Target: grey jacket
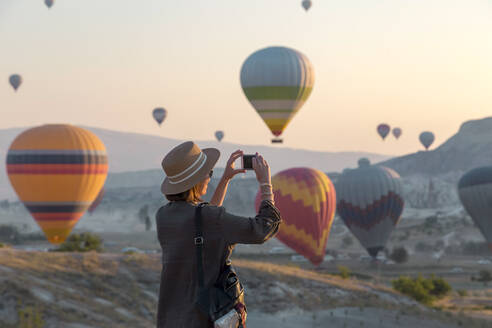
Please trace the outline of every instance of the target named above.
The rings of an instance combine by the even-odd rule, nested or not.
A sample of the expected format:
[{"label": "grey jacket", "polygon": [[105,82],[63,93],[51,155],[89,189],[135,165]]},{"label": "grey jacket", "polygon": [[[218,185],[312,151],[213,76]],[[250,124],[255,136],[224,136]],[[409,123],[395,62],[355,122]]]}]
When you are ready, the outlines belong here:
[{"label": "grey jacket", "polygon": [[[198,311],[195,305],[198,290],[195,246],[194,242],[195,232],[194,218],[195,214],[195,205],[185,202],[170,202],[159,209],[156,215],[156,223],[158,238],[162,248],[162,269],[159,296],[157,328],[204,328],[213,327],[212,323]],[[223,207],[207,206],[203,207],[203,235],[204,239],[203,254],[205,287],[210,287],[217,279],[222,268],[228,259],[236,243],[251,244],[259,244],[264,242],[275,235],[278,230],[281,219],[278,211],[270,201],[262,201],[257,217],[251,218],[237,216],[227,213]]]}]

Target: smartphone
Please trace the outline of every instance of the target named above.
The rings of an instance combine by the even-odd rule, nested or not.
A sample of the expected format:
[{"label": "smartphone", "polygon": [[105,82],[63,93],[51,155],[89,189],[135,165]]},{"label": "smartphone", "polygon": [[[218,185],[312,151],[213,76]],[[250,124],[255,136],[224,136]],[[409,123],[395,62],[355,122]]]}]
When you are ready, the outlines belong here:
[{"label": "smartphone", "polygon": [[242,156],[242,168],[248,170],[253,170],[253,161],[252,163],[253,158],[257,155],[246,155],[246,154]]}]

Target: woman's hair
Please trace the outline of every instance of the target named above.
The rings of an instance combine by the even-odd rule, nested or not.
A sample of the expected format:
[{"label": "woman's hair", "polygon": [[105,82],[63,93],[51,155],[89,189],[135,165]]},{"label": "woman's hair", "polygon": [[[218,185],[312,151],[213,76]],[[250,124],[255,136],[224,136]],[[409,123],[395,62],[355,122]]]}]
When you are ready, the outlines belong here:
[{"label": "woman's hair", "polygon": [[194,203],[199,203],[204,201],[200,198],[200,192],[202,187],[202,183],[198,183],[190,189],[186,191],[176,194],[166,194],[165,197],[170,201],[184,201]]}]

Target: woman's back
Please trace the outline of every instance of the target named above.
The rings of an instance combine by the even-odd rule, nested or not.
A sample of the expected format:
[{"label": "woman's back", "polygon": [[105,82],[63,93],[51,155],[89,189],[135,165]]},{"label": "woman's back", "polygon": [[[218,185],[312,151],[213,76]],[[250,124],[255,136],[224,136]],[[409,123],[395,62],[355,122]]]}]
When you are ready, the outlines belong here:
[{"label": "woman's back", "polygon": [[[182,201],[171,202],[159,209],[156,216],[156,224],[159,241],[163,250],[162,258],[163,268],[161,278],[158,313],[158,327],[208,327],[212,325],[197,309],[195,305],[198,290],[196,249],[194,241],[195,235],[195,205]],[[203,207],[203,234],[204,240],[203,247],[204,279],[206,287],[212,286],[231,253],[235,243],[262,243],[272,236],[277,232],[280,219],[278,212],[270,201],[263,201],[258,215],[254,218],[240,217],[227,213],[223,207],[207,206]]]}]

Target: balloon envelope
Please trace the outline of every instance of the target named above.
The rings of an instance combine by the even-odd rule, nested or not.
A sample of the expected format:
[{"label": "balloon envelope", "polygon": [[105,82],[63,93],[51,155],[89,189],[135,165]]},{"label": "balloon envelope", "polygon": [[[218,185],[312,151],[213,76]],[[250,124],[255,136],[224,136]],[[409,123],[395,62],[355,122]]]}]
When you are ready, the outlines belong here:
[{"label": "balloon envelope", "polygon": [[104,145],[96,135],[84,129],[69,125],[45,125],[23,131],[12,143],[7,154],[7,171],[10,182],[18,196],[51,243],[58,244],[64,241],[78,221],[96,198],[105,181],[108,168],[106,150]]},{"label": "balloon envelope", "polygon": [[105,190],[103,186],[98,194],[96,198],[92,203],[88,209],[88,212],[91,214],[95,211],[98,206],[99,206],[103,199],[105,194]]},{"label": "balloon envelope", "polygon": [[220,142],[221,142],[224,137],[224,132],[222,131],[216,131],[215,134],[216,139]]},{"label": "balloon envelope", "polygon": [[392,132],[395,138],[398,139],[399,139],[400,135],[401,137],[402,132],[401,128],[393,128]]},{"label": "balloon envelope", "polygon": [[427,131],[420,133],[419,139],[422,145],[428,150],[430,146],[431,146],[435,139],[434,133]]},{"label": "balloon envelope", "polygon": [[378,252],[384,248],[392,231],[398,222],[402,213],[404,205],[401,189],[400,177],[396,172],[388,168],[380,166],[372,166],[367,158],[359,160],[359,168],[346,170],[338,179],[336,184],[337,196],[337,212],[350,230],[372,257],[376,257]]},{"label": "balloon envelope", "polygon": [[160,126],[165,119],[167,115],[167,110],[163,108],[155,108],[153,111],[153,116],[156,121]]},{"label": "balloon envelope", "polygon": [[303,0],[302,3],[303,8],[307,11],[311,8],[312,4],[312,1],[310,0]]},{"label": "balloon envelope", "polygon": [[241,68],[240,80],[242,88],[247,98],[271,131],[274,136],[280,136],[286,127],[308,98],[311,93],[314,83],[314,71],[310,62],[306,56],[296,50],[284,47],[269,47],[257,51],[248,57]]},{"label": "balloon envelope", "polygon": [[45,5],[49,8],[51,8],[53,6],[54,2],[54,0],[45,0]]},{"label": "balloon envelope", "polygon": [[384,140],[389,133],[390,131],[390,126],[387,124],[383,124],[385,123],[378,125],[377,130],[378,133],[381,137]]},{"label": "balloon envelope", "polygon": [[[336,207],[336,195],[334,187],[331,181],[323,172],[308,168],[293,168],[280,172],[272,177],[273,188],[276,205],[279,209],[282,216],[283,222],[276,237],[285,244],[307,258],[315,265],[319,265],[324,260],[326,245],[334,216]],[[259,192],[256,197],[256,208],[259,208],[261,197]]]},{"label": "balloon envelope", "polygon": [[458,193],[462,204],[466,211],[471,217],[482,233],[486,240],[492,252],[492,166],[487,166],[474,169],[464,174],[458,183]]},{"label": "balloon envelope", "polygon": [[9,82],[10,84],[14,89],[16,92],[17,90],[22,83],[22,77],[18,74],[14,74],[9,77]]}]

